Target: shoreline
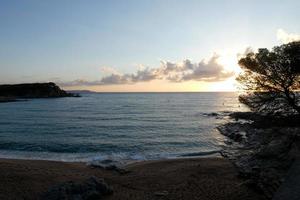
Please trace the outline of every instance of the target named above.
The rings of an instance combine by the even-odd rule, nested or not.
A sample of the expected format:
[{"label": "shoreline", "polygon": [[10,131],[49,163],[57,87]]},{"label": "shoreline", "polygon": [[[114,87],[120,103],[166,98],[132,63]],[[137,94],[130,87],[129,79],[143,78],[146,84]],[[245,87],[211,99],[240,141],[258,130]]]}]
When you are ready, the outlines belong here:
[{"label": "shoreline", "polygon": [[[220,133],[227,137],[226,145],[221,153],[223,157],[228,159],[235,165],[241,176],[246,178],[248,182],[270,199],[275,195],[287,177],[288,172],[295,164],[298,159],[300,143],[299,142],[299,115],[274,116],[251,112],[236,112],[229,115],[232,120],[227,123],[217,127]],[[296,197],[300,197],[298,193]]]},{"label": "shoreline", "polygon": [[107,199],[172,199],[200,199],[233,199],[264,199],[264,197],[245,185],[244,180],[238,177],[237,171],[229,160],[222,158],[181,158],[177,159],[166,159],[151,161],[144,161],[132,163],[125,166],[126,173],[120,173],[114,170],[110,170],[89,166],[85,163],[36,160],[4,159],[0,159],[0,199],[37,199],[51,188],[57,185],[70,181],[80,182],[87,179],[92,176],[104,179],[107,184],[113,188],[113,194],[108,196]]},{"label": "shoreline", "polygon": [[121,158],[117,156],[104,156],[100,159],[98,155],[79,155],[71,157],[68,157],[68,154],[60,153],[55,154],[51,154],[40,152],[38,156],[31,153],[33,152],[13,151],[0,151],[0,159],[18,160],[49,161],[59,162],[74,163],[89,163],[93,162],[97,163],[101,163],[101,161],[105,161],[110,160],[116,163],[122,163],[122,166],[126,166],[127,163],[154,161],[174,159],[182,159],[197,158],[222,157],[221,153],[222,149],[218,150],[214,150],[206,152],[202,152],[184,153],[182,154],[158,157],[148,158],[141,157],[140,159],[127,157]]}]

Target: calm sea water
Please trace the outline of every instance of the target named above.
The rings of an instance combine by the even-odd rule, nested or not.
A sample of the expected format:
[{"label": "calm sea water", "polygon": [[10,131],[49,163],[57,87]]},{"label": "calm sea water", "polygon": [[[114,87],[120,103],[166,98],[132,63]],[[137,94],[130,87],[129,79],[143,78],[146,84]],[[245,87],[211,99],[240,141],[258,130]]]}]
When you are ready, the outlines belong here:
[{"label": "calm sea water", "polygon": [[220,117],[210,113],[217,113],[221,115],[228,112],[246,109],[237,101],[237,95],[233,93],[100,93],[98,94],[82,94],[82,98],[34,99],[27,101],[0,104],[0,157],[7,158],[41,159],[67,161],[86,161],[95,159],[132,160],[142,160],[208,154],[219,150],[222,144],[223,138],[214,127],[225,121]]}]

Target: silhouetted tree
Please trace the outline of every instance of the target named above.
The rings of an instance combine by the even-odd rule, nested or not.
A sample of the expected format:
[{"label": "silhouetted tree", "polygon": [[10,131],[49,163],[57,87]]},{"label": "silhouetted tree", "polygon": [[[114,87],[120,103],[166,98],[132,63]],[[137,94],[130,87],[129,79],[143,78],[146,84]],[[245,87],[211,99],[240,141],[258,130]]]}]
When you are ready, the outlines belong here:
[{"label": "silhouetted tree", "polygon": [[267,48],[259,49],[257,54],[252,52],[241,58],[238,63],[244,71],[237,78],[246,92],[246,94],[240,96],[239,101],[245,104],[255,111],[271,113],[285,112],[290,113],[296,113],[300,114],[300,97],[299,93],[300,85],[300,41],[296,42],[293,42],[279,46],[275,46],[270,52]]}]

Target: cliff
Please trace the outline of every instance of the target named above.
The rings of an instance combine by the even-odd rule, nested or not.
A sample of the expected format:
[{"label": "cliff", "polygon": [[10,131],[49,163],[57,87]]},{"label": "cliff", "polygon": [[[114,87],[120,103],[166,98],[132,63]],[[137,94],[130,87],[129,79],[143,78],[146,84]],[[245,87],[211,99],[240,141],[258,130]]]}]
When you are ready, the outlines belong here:
[{"label": "cliff", "polygon": [[25,84],[5,85],[0,85],[0,97],[21,98],[46,98],[65,97],[77,97],[78,95],[70,93],[68,93],[65,91],[59,88],[55,83],[50,82],[48,83],[35,83]]}]

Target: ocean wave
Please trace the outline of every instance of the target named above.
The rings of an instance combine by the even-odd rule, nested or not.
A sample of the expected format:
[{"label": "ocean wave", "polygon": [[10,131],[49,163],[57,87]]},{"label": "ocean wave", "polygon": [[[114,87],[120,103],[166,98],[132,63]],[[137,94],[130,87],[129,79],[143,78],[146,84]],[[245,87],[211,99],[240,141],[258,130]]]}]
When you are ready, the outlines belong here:
[{"label": "ocean wave", "polygon": [[202,152],[180,153],[179,154],[173,153],[156,153],[151,154],[131,153],[120,152],[118,153],[109,153],[105,154],[99,153],[82,153],[78,154],[68,153],[39,152],[21,151],[16,151],[0,150],[0,158],[13,159],[17,159],[40,160],[56,161],[67,162],[84,162],[88,165],[99,166],[111,165],[122,166],[130,163],[144,161],[152,160],[171,159],[198,157],[208,157],[206,156],[214,157],[218,157],[219,150],[214,151]]}]

